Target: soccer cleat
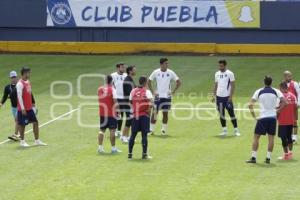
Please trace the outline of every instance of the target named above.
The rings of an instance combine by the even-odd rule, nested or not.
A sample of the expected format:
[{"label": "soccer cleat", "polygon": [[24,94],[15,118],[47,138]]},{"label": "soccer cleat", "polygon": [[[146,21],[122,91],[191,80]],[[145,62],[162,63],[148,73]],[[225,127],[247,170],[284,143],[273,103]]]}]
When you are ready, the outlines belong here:
[{"label": "soccer cleat", "polygon": [[253,164],[257,163],[256,162],[256,158],[255,157],[251,157],[250,159],[246,161],[246,163]]},{"label": "soccer cleat", "polygon": [[133,154],[131,153],[128,154],[128,159],[131,160],[132,160],[133,156]]},{"label": "soccer cleat", "polygon": [[122,135],[121,131],[116,131],[115,134],[116,137],[122,136]]},{"label": "soccer cleat", "polygon": [[113,154],[121,153],[122,151],[116,148],[113,148],[111,151],[112,155]]},{"label": "soccer cleat", "polygon": [[99,147],[97,151],[99,154],[105,153],[105,151],[103,147]]},{"label": "soccer cleat", "polygon": [[12,134],[14,135],[8,136],[8,139],[15,141],[19,141],[20,140],[20,136],[18,135]]},{"label": "soccer cleat", "polygon": [[166,130],[162,129],[161,130],[161,135],[165,136],[166,134],[167,136]]},{"label": "soccer cleat", "polygon": [[234,131],[234,135],[238,137],[241,135],[239,131],[240,130],[236,128]]},{"label": "soccer cleat", "polygon": [[154,131],[152,130],[151,129],[148,133],[148,136],[153,135],[154,135]]},{"label": "soccer cleat", "polygon": [[279,157],[278,156],[278,160],[290,160],[291,158],[289,154],[284,154],[283,156]]},{"label": "soccer cleat", "polygon": [[147,154],[143,154],[142,157],[142,159],[149,160],[147,159],[152,159],[152,157]]},{"label": "soccer cleat", "polygon": [[31,146],[24,141],[21,141],[20,144],[20,146],[26,148],[26,147],[30,147]]},{"label": "soccer cleat", "polygon": [[128,143],[129,141],[128,137],[126,136],[121,136],[120,139],[122,143]]},{"label": "soccer cleat", "polygon": [[224,130],[218,135],[221,136],[226,136],[228,132],[226,131],[228,130]]},{"label": "soccer cleat", "polygon": [[292,159],[293,159],[293,152],[290,151],[288,154],[289,158]]},{"label": "soccer cleat", "polygon": [[270,158],[266,158],[265,162],[266,164],[270,164]]},{"label": "soccer cleat", "polygon": [[47,144],[42,142],[41,140],[36,140],[35,143],[36,146],[47,146]]}]

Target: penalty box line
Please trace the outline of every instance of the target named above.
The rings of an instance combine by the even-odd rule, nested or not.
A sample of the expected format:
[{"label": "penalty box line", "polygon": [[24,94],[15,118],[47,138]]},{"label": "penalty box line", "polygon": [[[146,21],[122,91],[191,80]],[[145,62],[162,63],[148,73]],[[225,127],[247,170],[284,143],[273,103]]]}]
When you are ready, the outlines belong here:
[{"label": "penalty box line", "polygon": [[[41,128],[48,125],[49,124],[50,124],[60,119],[73,113],[74,112],[78,111],[79,109],[80,108],[75,108],[77,109],[74,109],[57,117],[51,120],[40,125],[39,128]],[[4,144],[10,141],[10,139],[7,139],[0,143],[0,145]],[[28,130],[24,133],[27,134],[33,131],[33,129],[29,129],[31,130]]]}]

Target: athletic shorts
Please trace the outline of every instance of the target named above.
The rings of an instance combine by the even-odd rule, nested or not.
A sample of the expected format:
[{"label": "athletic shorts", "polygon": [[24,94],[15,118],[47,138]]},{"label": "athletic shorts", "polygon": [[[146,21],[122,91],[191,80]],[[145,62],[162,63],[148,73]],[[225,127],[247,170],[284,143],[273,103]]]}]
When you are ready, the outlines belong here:
[{"label": "athletic shorts", "polygon": [[160,110],[165,111],[169,111],[171,108],[171,98],[155,98],[155,107],[157,110],[158,111]]},{"label": "athletic shorts", "polygon": [[265,134],[271,135],[275,135],[276,133],[276,126],[277,122],[276,118],[261,118],[263,119],[259,119],[256,124],[255,131],[254,133],[260,135],[267,135]]},{"label": "athletic shorts", "polygon": [[18,111],[19,110],[15,107],[11,107],[11,112],[14,119],[17,119]]},{"label": "athletic shorts", "polygon": [[117,127],[117,119],[114,117],[106,117],[100,116],[100,130],[104,130],[108,128],[109,129],[116,129]]},{"label": "athletic shorts", "polygon": [[229,97],[218,97],[217,95],[216,100],[216,102],[218,111],[222,110],[223,109],[231,110],[231,109],[233,110],[234,108],[233,103],[228,101]]},{"label": "athletic shorts", "polygon": [[33,110],[32,109],[27,111],[26,110],[27,114],[25,115],[23,115],[21,111],[18,111],[17,116],[17,120],[19,125],[24,126],[28,125],[29,123],[38,122],[35,114]]},{"label": "athletic shorts", "polygon": [[293,132],[293,125],[279,125],[278,128],[278,137],[285,138],[291,137]]},{"label": "athletic shorts", "polygon": [[137,133],[137,132],[148,133],[150,132],[150,117],[145,115],[141,116],[137,117],[139,118],[134,117],[132,120],[132,128],[131,126],[132,132]]},{"label": "athletic shorts", "polygon": [[119,106],[120,112],[128,112],[128,114],[131,110],[131,109],[130,105],[129,100],[125,99],[117,99],[118,104]]}]

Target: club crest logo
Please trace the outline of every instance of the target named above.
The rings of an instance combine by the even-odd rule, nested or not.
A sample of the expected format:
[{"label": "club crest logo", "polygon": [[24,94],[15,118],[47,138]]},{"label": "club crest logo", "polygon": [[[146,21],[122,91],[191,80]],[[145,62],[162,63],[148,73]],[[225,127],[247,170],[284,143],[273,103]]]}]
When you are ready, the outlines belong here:
[{"label": "club crest logo", "polygon": [[66,24],[70,21],[72,16],[72,12],[70,8],[67,4],[63,3],[56,3],[51,10],[51,17],[54,23],[55,22],[57,24],[62,25]]}]

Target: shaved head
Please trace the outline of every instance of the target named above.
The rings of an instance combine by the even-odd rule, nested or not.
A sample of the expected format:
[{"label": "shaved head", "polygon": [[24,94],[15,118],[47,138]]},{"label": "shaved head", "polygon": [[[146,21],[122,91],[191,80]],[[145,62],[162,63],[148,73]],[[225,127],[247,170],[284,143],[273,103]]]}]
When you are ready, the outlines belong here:
[{"label": "shaved head", "polygon": [[291,72],[287,70],[288,71],[284,71],[283,75],[284,79],[286,82],[290,82],[292,79],[292,73]]}]

